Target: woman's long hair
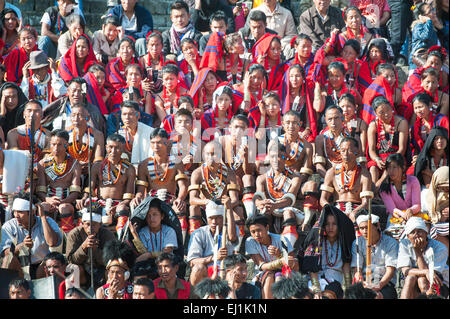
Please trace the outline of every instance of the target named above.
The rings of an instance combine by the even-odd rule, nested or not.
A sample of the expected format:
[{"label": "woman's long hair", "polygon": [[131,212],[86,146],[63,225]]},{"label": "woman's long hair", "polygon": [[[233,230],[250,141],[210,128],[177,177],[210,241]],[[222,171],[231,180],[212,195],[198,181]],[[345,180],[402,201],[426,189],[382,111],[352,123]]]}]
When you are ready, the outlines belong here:
[{"label": "woman's long hair", "polygon": [[[401,154],[397,153],[393,153],[388,156],[386,160],[386,169],[393,163],[395,163],[402,168],[402,175],[404,176],[406,172],[405,158]],[[388,175],[381,185],[380,188],[380,193],[383,192],[389,194],[391,194],[391,186],[392,182],[389,176],[390,175]]]}]

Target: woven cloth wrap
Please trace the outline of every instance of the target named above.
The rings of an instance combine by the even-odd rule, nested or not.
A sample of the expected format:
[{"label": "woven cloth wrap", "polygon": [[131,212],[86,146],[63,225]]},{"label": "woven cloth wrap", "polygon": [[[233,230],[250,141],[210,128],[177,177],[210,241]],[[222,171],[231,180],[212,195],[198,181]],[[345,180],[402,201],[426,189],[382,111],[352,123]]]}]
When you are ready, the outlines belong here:
[{"label": "woven cloth wrap", "polygon": [[3,150],[4,156],[3,178],[2,189],[2,194],[12,194],[25,187],[25,182],[28,175],[30,162],[30,155],[29,151],[13,150]]}]

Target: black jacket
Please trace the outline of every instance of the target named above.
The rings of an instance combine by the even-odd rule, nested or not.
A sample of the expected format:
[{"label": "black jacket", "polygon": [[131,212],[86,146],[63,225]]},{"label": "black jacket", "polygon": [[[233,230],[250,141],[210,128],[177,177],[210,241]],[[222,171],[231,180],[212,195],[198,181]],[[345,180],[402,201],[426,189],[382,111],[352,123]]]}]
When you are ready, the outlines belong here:
[{"label": "black jacket", "polygon": [[191,20],[195,28],[201,32],[206,32],[210,31],[210,22],[209,20],[212,14],[220,10],[224,12],[224,13],[227,18],[227,29],[226,34],[235,32],[235,22],[233,12],[231,6],[228,5],[219,0],[201,0],[201,5],[202,9],[198,10],[194,9],[190,10],[191,16]]}]

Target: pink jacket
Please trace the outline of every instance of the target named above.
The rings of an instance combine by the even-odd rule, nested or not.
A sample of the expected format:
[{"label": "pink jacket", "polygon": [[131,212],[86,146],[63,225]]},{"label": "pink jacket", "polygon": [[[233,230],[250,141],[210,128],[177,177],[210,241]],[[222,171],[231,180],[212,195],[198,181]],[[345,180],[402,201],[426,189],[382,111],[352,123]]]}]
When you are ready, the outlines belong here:
[{"label": "pink jacket", "polygon": [[421,189],[419,181],[416,177],[411,175],[407,175],[407,188],[405,200],[400,196],[397,191],[393,184],[391,184],[391,193],[389,194],[381,191],[380,196],[384,203],[389,214],[393,216],[394,209],[405,210],[409,208],[411,209],[413,213],[418,213],[421,209]]}]

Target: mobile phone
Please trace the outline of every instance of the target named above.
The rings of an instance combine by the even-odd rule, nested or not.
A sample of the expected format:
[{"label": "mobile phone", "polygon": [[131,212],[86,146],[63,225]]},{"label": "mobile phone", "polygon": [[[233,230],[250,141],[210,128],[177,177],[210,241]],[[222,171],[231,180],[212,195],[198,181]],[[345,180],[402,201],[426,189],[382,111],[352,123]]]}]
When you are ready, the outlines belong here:
[{"label": "mobile phone", "polygon": [[147,75],[147,79],[152,80],[153,68],[151,67],[147,67],[146,70]]},{"label": "mobile phone", "polygon": [[152,79],[154,83],[155,82],[158,80],[158,71],[157,69],[153,69],[152,75]]}]

